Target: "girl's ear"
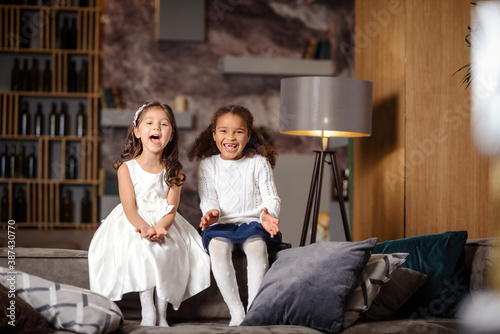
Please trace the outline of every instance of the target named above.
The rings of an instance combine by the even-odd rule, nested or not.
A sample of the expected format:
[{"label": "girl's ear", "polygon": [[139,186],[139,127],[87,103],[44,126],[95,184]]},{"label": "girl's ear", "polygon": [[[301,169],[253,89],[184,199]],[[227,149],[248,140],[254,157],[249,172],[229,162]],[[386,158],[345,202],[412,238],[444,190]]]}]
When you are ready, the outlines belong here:
[{"label": "girl's ear", "polygon": [[140,133],[138,127],[134,127],[133,130],[134,134],[136,138],[140,138]]}]

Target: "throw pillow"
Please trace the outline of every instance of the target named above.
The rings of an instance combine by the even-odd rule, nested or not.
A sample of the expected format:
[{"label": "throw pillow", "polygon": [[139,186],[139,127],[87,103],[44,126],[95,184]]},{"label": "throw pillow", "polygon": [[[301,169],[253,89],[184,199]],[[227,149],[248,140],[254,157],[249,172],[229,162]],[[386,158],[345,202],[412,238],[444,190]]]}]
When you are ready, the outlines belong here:
[{"label": "throw pillow", "polygon": [[377,239],[373,238],[358,242],[336,242],[316,243],[308,246],[284,250],[279,252],[275,261],[264,277],[262,285],[250,308],[242,324],[248,326],[271,325],[297,325],[306,326],[328,332],[339,332],[342,328],[346,301],[368,259]]},{"label": "throw pillow", "polygon": [[373,301],[378,294],[382,286],[389,281],[392,273],[404,263],[409,253],[395,253],[393,254],[373,254],[370,258],[358,279],[357,285],[347,300],[346,309],[344,318],[343,327],[346,328],[350,326],[359,318],[360,314],[369,309]]},{"label": "throw pillow", "polygon": [[31,275],[18,271],[12,273],[6,268],[0,267],[0,283],[8,287],[13,280],[15,282],[16,294],[23,299],[34,308],[56,329],[66,330],[81,333],[104,333],[113,332],[122,327],[123,321],[123,317],[119,308],[114,302],[98,294],[88,290],[69,285],[56,283]]},{"label": "throw pillow", "polygon": [[368,310],[360,315],[363,319],[377,320],[381,320],[389,318],[396,313],[401,306],[425,283],[427,276],[416,271],[406,268],[398,268],[391,276],[389,281],[381,287],[379,294],[378,294]]},{"label": "throw pillow", "polygon": [[0,315],[0,332],[6,334],[11,333],[26,334],[31,333],[50,333],[54,332],[44,317],[22,299],[16,295],[8,288],[1,284],[0,285],[0,312],[5,314]]},{"label": "throw pillow", "polygon": [[427,280],[421,287],[398,312],[398,316],[411,318],[432,316],[441,317],[454,317],[457,305],[466,293],[468,284],[466,275],[465,256],[465,244],[467,240],[467,231],[450,231],[445,233],[424,235],[379,243],[373,248],[373,253],[384,253],[405,252],[411,254],[403,266],[427,275]]}]

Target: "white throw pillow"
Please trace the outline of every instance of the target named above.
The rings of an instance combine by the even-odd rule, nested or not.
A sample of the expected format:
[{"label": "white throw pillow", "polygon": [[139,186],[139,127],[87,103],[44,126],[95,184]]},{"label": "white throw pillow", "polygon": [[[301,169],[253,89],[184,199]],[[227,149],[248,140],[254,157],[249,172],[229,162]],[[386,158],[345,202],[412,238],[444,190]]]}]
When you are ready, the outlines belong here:
[{"label": "white throw pillow", "polygon": [[395,253],[391,254],[372,254],[365,267],[358,278],[358,282],[354,289],[348,298],[346,306],[346,310],[344,318],[343,327],[346,328],[352,325],[359,318],[360,314],[368,310],[370,306],[378,294],[383,284],[389,281],[391,273],[400,267],[406,260],[408,253]]},{"label": "white throw pillow", "polygon": [[17,270],[12,271],[0,266],[0,283],[9,289],[14,285],[16,294],[28,303],[40,313],[47,320],[50,325],[56,329],[67,330],[79,333],[93,334],[94,333],[106,333],[113,332],[120,328],[123,324],[123,316],[118,306],[112,301],[107,298],[89,290],[65,284],[55,283]]}]

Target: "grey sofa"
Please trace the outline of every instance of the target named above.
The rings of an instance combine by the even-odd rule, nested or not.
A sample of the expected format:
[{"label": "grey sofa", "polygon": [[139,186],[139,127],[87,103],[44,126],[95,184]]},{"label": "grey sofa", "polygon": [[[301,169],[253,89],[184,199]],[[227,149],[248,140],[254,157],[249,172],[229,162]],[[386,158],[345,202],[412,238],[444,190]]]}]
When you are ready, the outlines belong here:
[{"label": "grey sofa", "polygon": [[[213,279],[211,287],[197,295],[185,301],[178,311],[168,310],[168,318],[171,328],[149,327],[139,326],[140,316],[140,305],[137,293],[126,294],[123,300],[117,303],[125,318],[123,333],[322,333],[309,327],[285,325],[228,327],[229,313]],[[87,257],[87,251],[55,249],[31,248],[15,248],[16,255],[15,262],[17,270],[41,277],[51,281],[72,285],[89,289]],[[434,318],[422,319],[401,319],[378,321],[358,321],[354,325],[343,330],[344,334],[366,333],[458,333],[461,327],[460,321],[456,319]],[[470,292],[488,290],[487,273],[492,264],[491,260],[496,239],[474,239],[467,241],[465,248],[467,270],[470,277]],[[236,252],[233,256],[240,287],[246,287],[245,269],[246,263],[244,255]],[[0,266],[6,267],[8,254],[6,248],[0,248]],[[245,288],[239,290],[243,300],[247,299]]]}]

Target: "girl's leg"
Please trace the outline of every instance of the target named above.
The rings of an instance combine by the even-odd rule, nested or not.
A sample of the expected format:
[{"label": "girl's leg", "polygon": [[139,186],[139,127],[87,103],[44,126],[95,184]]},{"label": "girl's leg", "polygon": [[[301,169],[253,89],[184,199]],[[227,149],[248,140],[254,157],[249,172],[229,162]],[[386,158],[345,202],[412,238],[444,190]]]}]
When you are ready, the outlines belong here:
[{"label": "girl's leg", "polygon": [[147,290],[139,292],[140,299],[141,305],[141,313],[142,317],[141,326],[155,326],[157,318],[155,306],[154,301],[154,288],[152,288]]},{"label": "girl's leg", "polygon": [[237,326],[242,322],[245,315],[245,311],[240,298],[239,293],[234,266],[232,262],[232,252],[233,244],[222,238],[215,238],[210,241],[209,246],[213,274],[223,298],[229,309],[231,316],[230,326]]},{"label": "girl's leg", "polygon": [[248,238],[242,245],[243,250],[247,257],[247,263],[248,299],[247,311],[249,309],[262,283],[263,278],[269,266],[268,255],[266,243],[260,238]]},{"label": "girl's leg", "polygon": [[168,303],[166,299],[163,299],[158,296],[158,293],[156,293],[156,307],[158,319],[158,325],[162,327],[169,327],[168,323],[167,322],[167,311]]}]

